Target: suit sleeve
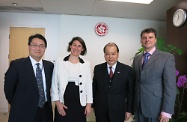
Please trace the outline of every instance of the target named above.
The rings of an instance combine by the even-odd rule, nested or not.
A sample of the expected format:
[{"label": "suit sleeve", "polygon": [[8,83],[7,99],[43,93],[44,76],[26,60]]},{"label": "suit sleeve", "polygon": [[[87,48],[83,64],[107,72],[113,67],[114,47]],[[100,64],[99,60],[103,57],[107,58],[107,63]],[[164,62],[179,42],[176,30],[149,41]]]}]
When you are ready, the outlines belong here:
[{"label": "suit sleeve", "polygon": [[[96,77],[96,66],[94,67],[93,76],[93,81],[92,85],[93,89],[93,100],[94,102],[95,93],[97,88],[96,87],[97,85],[95,75]],[[94,103],[93,101],[92,108],[94,108]]]},{"label": "suit sleeve", "polygon": [[133,109],[134,97],[134,83],[133,78],[132,69],[130,66],[129,71],[127,82],[127,92],[126,90],[127,94],[127,106],[126,111],[130,113],[133,113]]},{"label": "suit sleeve", "polygon": [[176,76],[175,71],[176,73],[175,64],[175,60],[173,55],[169,55],[169,56],[165,64],[163,76],[163,82],[164,88],[163,92],[164,90],[163,96],[162,111],[168,113],[173,114],[174,112],[174,107],[176,95]]},{"label": "suit sleeve", "polygon": [[17,84],[18,80],[18,76],[15,62],[13,60],[10,64],[10,65],[6,73],[5,74],[4,89],[5,95],[8,102],[10,104],[12,103],[12,99],[13,99]]}]

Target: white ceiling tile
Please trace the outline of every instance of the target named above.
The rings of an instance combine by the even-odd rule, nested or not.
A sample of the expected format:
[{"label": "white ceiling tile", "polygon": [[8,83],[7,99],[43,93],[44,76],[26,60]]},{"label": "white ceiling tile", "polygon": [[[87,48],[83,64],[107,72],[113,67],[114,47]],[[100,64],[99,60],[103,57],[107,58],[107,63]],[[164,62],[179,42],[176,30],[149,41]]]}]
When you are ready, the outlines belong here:
[{"label": "white ceiling tile", "polygon": [[[113,17],[128,18],[135,19],[139,19],[160,20],[166,20],[166,18],[167,10],[184,0],[154,0],[150,5],[142,4],[129,3],[119,2],[104,1],[98,0],[0,0],[0,11],[3,11],[2,9],[9,7],[13,7],[8,10],[3,10],[9,12],[22,12],[35,13],[38,11],[37,10],[41,9],[40,13],[41,12],[48,14],[48,13],[53,14],[64,14],[88,16],[94,16]],[[18,3],[17,9],[16,7],[11,4],[14,2]],[[23,10],[28,9],[28,11]],[[29,10],[30,8],[31,10],[30,12]]]}]

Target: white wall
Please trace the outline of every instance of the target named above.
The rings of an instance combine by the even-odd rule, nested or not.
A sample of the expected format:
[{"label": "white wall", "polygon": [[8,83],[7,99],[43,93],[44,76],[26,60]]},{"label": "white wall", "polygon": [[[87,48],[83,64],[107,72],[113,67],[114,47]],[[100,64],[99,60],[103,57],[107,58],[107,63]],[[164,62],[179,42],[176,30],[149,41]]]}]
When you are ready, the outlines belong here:
[{"label": "white wall", "polygon": [[[115,42],[119,47],[120,52],[119,61],[120,61],[129,65],[133,64],[131,59],[141,46],[140,43],[140,34],[142,30],[148,27],[154,27],[157,31],[158,29],[158,34],[161,38],[166,36],[166,22],[162,21],[138,20],[131,19],[113,18],[101,17],[79,16],[66,15],[62,15],[61,18],[61,27],[62,31],[61,38],[62,39],[60,43],[61,46],[60,51],[60,56],[64,56],[68,54],[67,50],[68,42],[75,36],[79,36],[83,38],[86,43],[88,50],[88,51],[87,55],[83,57],[85,59],[90,61],[92,69],[93,69],[95,65],[104,62],[104,60],[103,47],[109,42]],[[97,36],[94,30],[95,25],[99,22],[104,22],[108,25],[109,29],[108,34],[105,36]]]},{"label": "white wall", "polygon": [[[13,13],[8,13],[0,12],[0,112],[5,112],[9,109],[5,98],[3,89],[4,85],[4,74],[8,68],[9,38],[9,27],[41,27],[46,29],[46,38],[48,42],[48,46],[45,55],[45,59],[53,61],[59,56],[64,56],[68,55],[67,49],[68,43],[74,36],[78,36],[82,37],[85,41],[88,49],[88,53],[83,58],[91,62],[91,67],[92,71],[96,64],[104,62],[103,48],[106,43],[111,42],[115,42],[119,46],[120,52],[120,58],[118,60],[131,66],[132,60],[130,60],[140,47],[140,32],[145,28],[150,27],[154,27],[158,32],[158,36],[165,38],[166,36],[166,22],[164,21],[139,20],[118,18],[96,17],[83,16],[63,15],[38,14]],[[95,25],[99,22],[104,22],[109,26],[109,31],[107,35],[102,37],[97,35],[94,30]]]}]

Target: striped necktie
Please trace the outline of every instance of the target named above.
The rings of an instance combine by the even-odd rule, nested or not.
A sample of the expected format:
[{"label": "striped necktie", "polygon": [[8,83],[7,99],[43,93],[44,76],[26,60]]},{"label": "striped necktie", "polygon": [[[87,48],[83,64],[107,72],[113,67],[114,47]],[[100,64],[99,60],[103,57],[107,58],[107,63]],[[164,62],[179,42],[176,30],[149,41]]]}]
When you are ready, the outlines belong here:
[{"label": "striped necktie", "polygon": [[39,100],[38,107],[42,107],[41,108],[43,107],[45,103],[45,99],[44,90],[43,84],[42,71],[40,67],[39,68],[40,63],[36,63],[37,66],[36,71],[36,78],[39,92]]},{"label": "striped necktie", "polygon": [[145,53],[144,54],[144,59],[142,65],[142,69],[143,69],[148,60],[148,58],[151,54],[147,52]]}]

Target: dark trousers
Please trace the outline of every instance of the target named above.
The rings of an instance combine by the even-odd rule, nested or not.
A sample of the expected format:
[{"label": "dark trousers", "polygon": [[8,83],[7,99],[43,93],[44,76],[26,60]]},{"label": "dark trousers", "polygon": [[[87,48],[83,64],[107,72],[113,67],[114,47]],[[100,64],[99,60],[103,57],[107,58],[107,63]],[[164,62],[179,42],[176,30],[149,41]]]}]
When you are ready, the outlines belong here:
[{"label": "dark trousers", "polygon": [[139,107],[136,112],[135,115],[135,122],[159,122],[159,119],[157,118],[149,118],[144,116],[141,109],[141,105],[139,105]]},{"label": "dark trousers", "polygon": [[106,119],[107,117],[107,122],[111,122],[110,119],[108,111],[107,112],[107,116]]},{"label": "dark trousers", "polygon": [[43,107],[43,108],[38,107],[37,112],[35,119],[35,121],[33,122],[52,122],[53,120],[52,121],[53,117],[52,119],[52,114],[50,109],[48,105],[48,102],[46,102],[44,106]]},{"label": "dark trousers", "polygon": [[97,122],[111,122],[109,115],[108,110],[106,112],[102,112],[104,113],[98,115],[98,113],[96,117],[95,115],[96,121]]}]

